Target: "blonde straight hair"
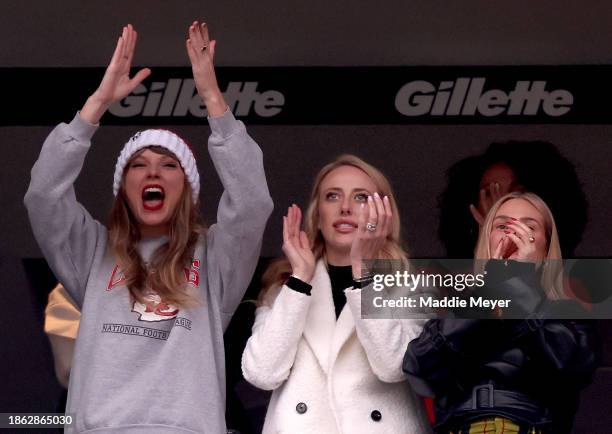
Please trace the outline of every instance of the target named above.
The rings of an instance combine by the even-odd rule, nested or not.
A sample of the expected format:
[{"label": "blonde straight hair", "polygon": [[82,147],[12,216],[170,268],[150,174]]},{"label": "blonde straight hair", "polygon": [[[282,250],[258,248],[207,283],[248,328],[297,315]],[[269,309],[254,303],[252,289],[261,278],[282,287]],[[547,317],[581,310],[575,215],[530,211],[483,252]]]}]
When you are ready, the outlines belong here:
[{"label": "blonde straight hair", "polygon": [[[319,213],[318,206],[321,183],[330,172],[342,166],[352,166],[362,171],[370,177],[381,197],[388,196],[392,210],[391,232],[388,236],[377,259],[394,259],[407,262],[409,256],[402,246],[401,235],[401,225],[399,212],[390,182],[382,172],[358,157],[350,154],[343,154],[322,168],[316,175],[307,208],[304,214],[304,230],[307,235],[313,249],[316,261],[325,256],[325,241],[319,227]],[[271,305],[282,285],[292,272],[289,262],[285,257],[274,261],[267,268],[262,278],[262,290],[257,301],[258,305]]]},{"label": "blonde straight hair", "polygon": [[524,200],[534,206],[543,217],[548,248],[546,257],[542,266],[541,283],[549,299],[561,299],[566,298],[563,291],[563,275],[562,256],[557,229],[553,215],[546,203],[536,194],[529,192],[512,192],[500,198],[489,210],[481,229],[475,250],[475,258],[477,261],[477,272],[483,272],[486,260],[492,259],[492,253],[490,247],[490,236],[492,229],[494,219],[500,207],[509,200],[518,199]]},{"label": "blonde straight hair", "polygon": [[[163,301],[181,307],[195,306],[199,302],[187,284],[185,269],[190,265],[199,236],[205,231],[200,221],[199,206],[192,202],[192,188],[186,179],[184,189],[170,221],[169,242],[158,248],[153,255],[149,269],[146,268],[138,251],[137,246],[141,236],[137,222],[128,204],[123,183],[113,203],[109,221],[109,244],[126,279],[125,283],[133,299],[145,304],[146,287],[150,287],[160,296]],[[126,166],[124,177],[129,169],[129,163],[146,149],[176,158],[174,154],[163,147],[153,146],[141,150],[132,157]]]}]

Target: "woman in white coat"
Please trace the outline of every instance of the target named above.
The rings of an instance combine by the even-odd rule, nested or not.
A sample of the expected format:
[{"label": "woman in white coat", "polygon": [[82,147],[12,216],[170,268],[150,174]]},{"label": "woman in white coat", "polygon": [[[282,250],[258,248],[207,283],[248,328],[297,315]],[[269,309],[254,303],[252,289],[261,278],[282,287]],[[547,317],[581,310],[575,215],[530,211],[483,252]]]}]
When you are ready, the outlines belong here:
[{"label": "woman in white coat", "polygon": [[361,290],[372,282],[362,267],[362,259],[382,258],[406,260],[406,254],[400,246],[400,220],[389,182],[380,171],[355,156],[343,155],[323,168],[316,177],[305,219],[305,231],[300,231],[301,211],[295,204],[289,208],[283,222],[283,251],[288,259],[272,264],[264,276],[264,288],[259,298],[253,330],[242,357],[243,376],[256,387],[273,391],[262,433],[321,434],[349,433],[354,434],[417,434],[431,431],[421,400],[411,390],[401,369],[403,355],[409,341],[420,334],[425,320],[361,319]]}]

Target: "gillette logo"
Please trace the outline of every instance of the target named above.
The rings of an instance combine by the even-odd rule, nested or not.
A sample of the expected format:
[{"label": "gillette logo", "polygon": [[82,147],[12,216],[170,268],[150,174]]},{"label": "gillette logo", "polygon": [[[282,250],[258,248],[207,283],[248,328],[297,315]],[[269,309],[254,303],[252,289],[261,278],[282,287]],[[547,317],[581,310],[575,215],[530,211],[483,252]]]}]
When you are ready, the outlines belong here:
[{"label": "gillette logo", "polygon": [[508,92],[500,89],[494,89],[484,90],[486,79],[478,76],[478,78],[459,78],[454,81],[441,81],[438,87],[427,81],[418,80],[407,83],[399,89],[395,99],[395,108],[402,114],[406,116],[420,116],[424,115],[439,116],[473,116],[478,115],[490,117],[502,115],[515,116],[519,115],[528,116],[536,116],[542,110],[544,114],[553,117],[563,116],[569,112],[574,101],[572,93],[564,89],[546,90],[546,81],[517,81],[513,90]]},{"label": "gillette logo", "polygon": [[[163,82],[152,82],[149,88],[142,84],[137,87],[129,96],[111,106],[109,110],[114,116],[126,118],[136,116],[153,117],[182,117],[186,116],[205,117],[207,113],[204,103],[197,93],[193,79],[179,79],[173,78]],[[257,90],[258,82],[230,82],[223,95],[231,111],[237,116],[248,116],[252,111],[259,117],[271,117],[280,113],[285,102],[284,95],[277,90],[269,90],[261,92]]]}]

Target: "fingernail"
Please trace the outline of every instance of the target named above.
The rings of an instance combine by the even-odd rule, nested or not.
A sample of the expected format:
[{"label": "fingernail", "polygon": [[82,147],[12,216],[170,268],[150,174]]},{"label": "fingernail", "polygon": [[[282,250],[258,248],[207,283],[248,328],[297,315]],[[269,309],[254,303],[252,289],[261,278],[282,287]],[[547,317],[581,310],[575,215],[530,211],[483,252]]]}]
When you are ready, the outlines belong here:
[{"label": "fingernail", "polygon": [[375,191],[374,195],[376,198],[380,198],[379,194],[376,192]]}]

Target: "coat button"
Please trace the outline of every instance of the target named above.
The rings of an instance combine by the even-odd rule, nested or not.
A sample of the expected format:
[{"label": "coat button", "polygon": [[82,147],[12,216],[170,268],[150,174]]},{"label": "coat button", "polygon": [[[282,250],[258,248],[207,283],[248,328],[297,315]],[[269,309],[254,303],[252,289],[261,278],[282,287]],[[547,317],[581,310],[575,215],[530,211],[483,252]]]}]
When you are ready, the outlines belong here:
[{"label": "coat button", "polygon": [[373,421],[378,422],[382,419],[382,415],[380,411],[376,410],[375,410],[373,411],[372,411],[370,416]]},{"label": "coat button", "polygon": [[296,409],[297,413],[302,414],[304,414],[307,410],[307,406],[305,403],[301,402],[296,405]]}]

